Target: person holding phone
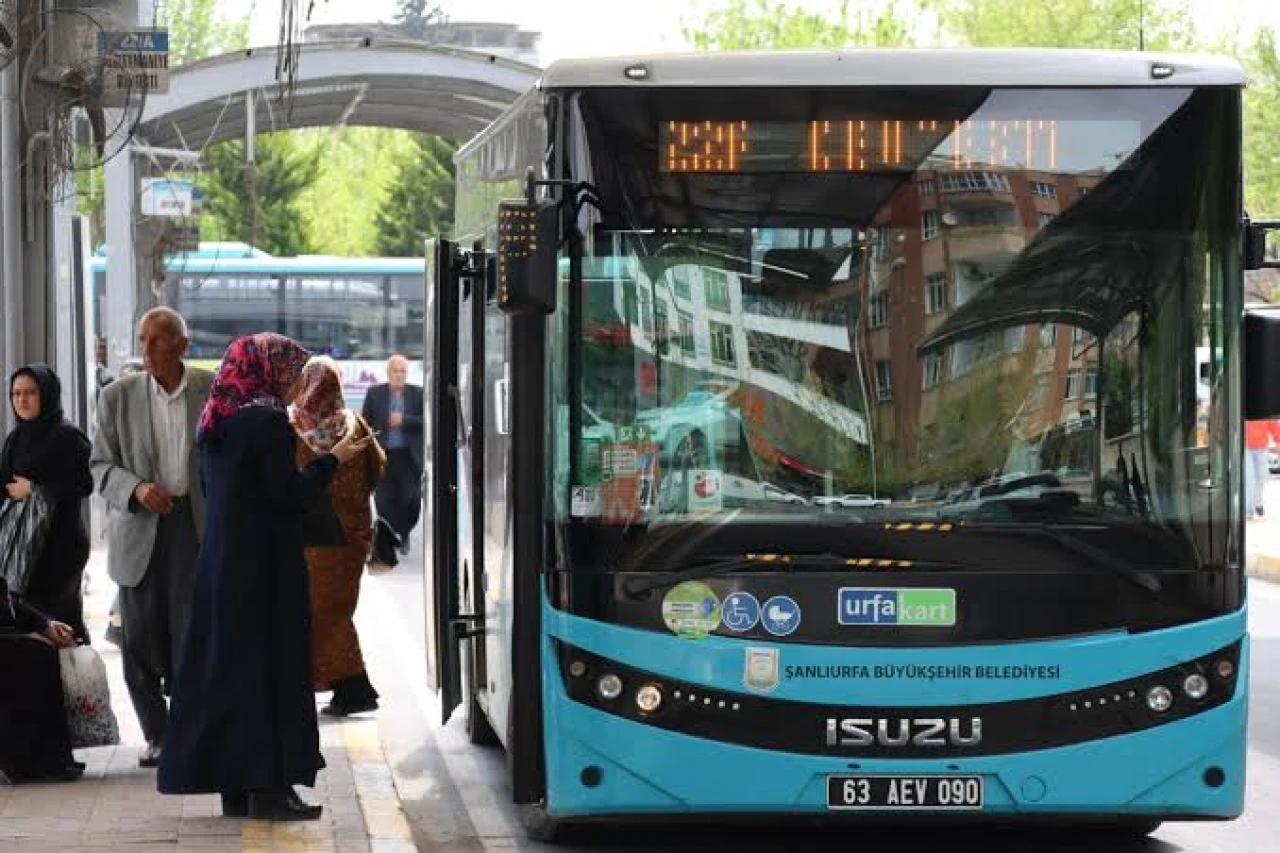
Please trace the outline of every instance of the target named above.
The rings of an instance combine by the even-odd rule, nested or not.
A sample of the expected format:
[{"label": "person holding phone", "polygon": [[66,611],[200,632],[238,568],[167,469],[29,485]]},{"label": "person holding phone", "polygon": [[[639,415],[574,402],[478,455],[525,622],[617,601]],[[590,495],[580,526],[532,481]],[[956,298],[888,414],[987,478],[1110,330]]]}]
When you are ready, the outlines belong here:
[{"label": "person holding phone", "polygon": [[228,346],[197,429],[206,499],[206,530],[201,542],[187,636],[178,667],[157,786],[165,794],[221,793],[224,815],[279,821],[317,819],[322,809],[299,800],[293,785],[313,787],[322,763],[311,674],[310,596],[302,528],[303,509],[327,489],[339,465],[363,453],[373,439],[351,432],[300,470],[296,463],[298,438],[286,412],[310,353],[295,341],[277,334],[263,333],[237,339]]},{"label": "person holding phone", "polygon": [[[334,509],[343,529],[346,544],[333,547],[307,547],[305,554],[310,575],[314,688],[317,693],[332,691],[332,701],[321,710],[323,714],[342,717],[377,710],[379,695],[369,680],[354,621],[364,567],[373,545],[374,521],[370,507],[372,494],[386,467],[386,456],[376,440],[369,443],[363,452],[339,466],[329,487]],[[296,458],[301,469],[351,434],[361,439],[372,434],[366,421],[346,406],[340,369],[330,357],[314,357],[303,370],[296,399],[289,411],[299,439]]]}]

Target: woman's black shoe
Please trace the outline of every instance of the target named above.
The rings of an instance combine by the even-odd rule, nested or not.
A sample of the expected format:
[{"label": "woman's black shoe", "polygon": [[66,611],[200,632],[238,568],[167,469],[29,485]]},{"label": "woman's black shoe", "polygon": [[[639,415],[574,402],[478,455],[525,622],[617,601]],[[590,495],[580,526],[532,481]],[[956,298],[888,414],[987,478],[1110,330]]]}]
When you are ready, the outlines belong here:
[{"label": "woman's black shoe", "polygon": [[321,816],[322,806],[305,804],[290,787],[278,791],[262,792],[251,792],[248,796],[248,818],[278,822],[291,821],[316,820]]},{"label": "woman's black shoe", "polygon": [[243,818],[249,816],[249,795],[243,792],[230,794],[226,793],[221,794],[222,808],[223,817]]},{"label": "woman's black shoe", "polygon": [[379,708],[378,702],[372,699],[352,704],[348,704],[335,700],[324,706],[321,710],[322,714],[335,717],[344,717],[356,714],[371,712]]}]

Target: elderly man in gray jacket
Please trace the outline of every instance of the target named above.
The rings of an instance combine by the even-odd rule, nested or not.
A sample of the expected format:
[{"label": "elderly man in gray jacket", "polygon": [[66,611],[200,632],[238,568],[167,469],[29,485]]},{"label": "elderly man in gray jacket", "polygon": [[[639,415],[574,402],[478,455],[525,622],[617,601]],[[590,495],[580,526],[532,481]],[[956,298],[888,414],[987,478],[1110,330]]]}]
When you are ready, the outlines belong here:
[{"label": "elderly man in gray jacket", "polygon": [[174,310],[161,307],[147,312],[139,323],[139,340],[145,372],[121,378],[103,389],[97,412],[98,426],[89,463],[96,487],[107,504],[108,572],[120,588],[119,600],[125,681],[147,743],[138,761],[142,767],[158,766],[168,714],[166,698],[180,655],[203,522],[203,499],[195,430],[213,380],[213,373],[183,364],[189,341],[185,320]]}]

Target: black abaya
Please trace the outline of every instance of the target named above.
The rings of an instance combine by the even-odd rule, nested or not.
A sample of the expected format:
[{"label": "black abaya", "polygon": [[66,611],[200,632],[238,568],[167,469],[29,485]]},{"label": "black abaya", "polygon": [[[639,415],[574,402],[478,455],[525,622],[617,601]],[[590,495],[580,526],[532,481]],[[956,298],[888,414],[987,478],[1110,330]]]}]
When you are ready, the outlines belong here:
[{"label": "black abaya", "polygon": [[311,648],[309,590],[300,524],[302,507],[326,487],[336,468],[336,458],[325,453],[300,472],[295,466],[295,434],[284,411],[267,407],[245,407],[222,423],[216,437],[201,446],[206,500],[206,526],[200,549],[191,614],[171,705],[158,780],[161,793],[184,794],[277,790],[296,783],[312,787],[321,764],[317,718],[311,682]]}]

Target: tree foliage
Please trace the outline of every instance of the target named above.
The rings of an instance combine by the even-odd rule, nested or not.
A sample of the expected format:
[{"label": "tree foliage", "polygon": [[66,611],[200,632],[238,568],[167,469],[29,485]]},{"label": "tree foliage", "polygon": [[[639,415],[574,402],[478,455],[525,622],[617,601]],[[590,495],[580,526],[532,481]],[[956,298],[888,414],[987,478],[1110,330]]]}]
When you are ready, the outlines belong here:
[{"label": "tree foliage", "polygon": [[1194,44],[1196,29],[1186,0],[1019,0],[1015,4],[1004,0],[919,0],[923,9],[935,13],[944,35],[965,45],[980,47],[1043,47],[1135,50],[1145,44],[1146,49],[1165,50],[1186,49]]},{"label": "tree foliage", "polygon": [[160,9],[158,24],[169,31],[170,65],[179,65],[210,56],[246,48],[249,42],[250,20],[247,15],[239,19],[225,20],[218,15],[218,0],[165,0]]},{"label": "tree foliage", "polygon": [[792,8],[778,0],[730,0],[726,5],[703,14],[702,20],[684,23],[684,35],[698,50],[763,50],[767,49],[834,48],[860,45],[889,47],[909,44],[911,40],[910,18],[903,12],[897,0],[888,0],[877,9],[870,10],[860,2],[851,10],[849,0],[844,0],[831,18],[816,12]]},{"label": "tree foliage", "polygon": [[1246,207],[1254,218],[1280,217],[1280,48],[1276,31],[1264,28],[1256,36],[1247,60],[1252,79],[1245,101],[1245,145]]},{"label": "tree foliage", "polygon": [[446,234],[451,230],[454,210],[454,187],[455,169],[453,159],[456,148],[451,142],[435,136],[419,136],[413,149],[399,160],[397,172],[389,193],[381,205],[375,220],[377,231],[376,248],[379,255],[412,257],[422,255],[424,239]]},{"label": "tree foliage", "polygon": [[430,0],[398,0],[398,9],[393,19],[399,32],[408,38],[420,40],[426,40],[429,27],[444,20],[444,12],[440,5]]},{"label": "tree foliage", "polygon": [[297,137],[287,132],[258,135],[255,142],[256,167],[253,171],[253,187],[246,167],[244,143],[237,140],[209,147],[205,153],[205,171],[201,181],[206,194],[206,211],[223,240],[237,240],[252,244],[272,254],[287,256],[312,252],[310,235],[300,214],[300,197],[318,178],[321,167],[320,152],[315,149],[308,150],[299,144]]}]

